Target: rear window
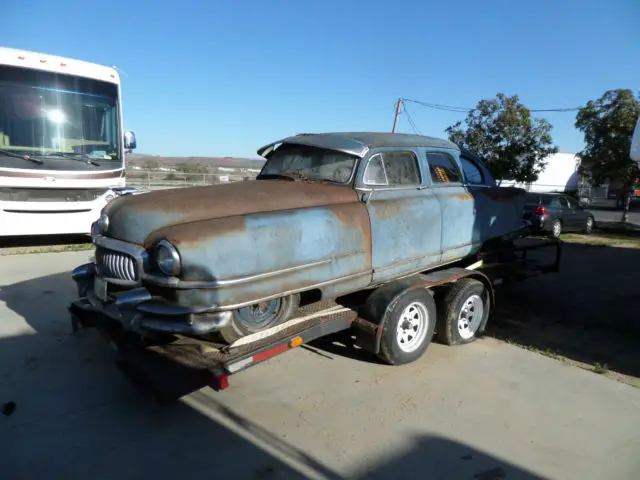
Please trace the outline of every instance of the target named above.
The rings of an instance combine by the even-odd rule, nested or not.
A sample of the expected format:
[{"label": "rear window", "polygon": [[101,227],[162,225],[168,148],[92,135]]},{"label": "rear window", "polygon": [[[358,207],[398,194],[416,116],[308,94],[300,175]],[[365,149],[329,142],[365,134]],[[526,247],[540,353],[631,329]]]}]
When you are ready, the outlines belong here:
[{"label": "rear window", "polygon": [[550,206],[553,201],[553,197],[545,195],[527,193],[525,199],[525,205],[535,205]]},{"label": "rear window", "polygon": [[527,193],[525,199],[525,203],[528,204],[533,204],[537,205],[539,201],[539,199],[538,195],[531,194]]}]

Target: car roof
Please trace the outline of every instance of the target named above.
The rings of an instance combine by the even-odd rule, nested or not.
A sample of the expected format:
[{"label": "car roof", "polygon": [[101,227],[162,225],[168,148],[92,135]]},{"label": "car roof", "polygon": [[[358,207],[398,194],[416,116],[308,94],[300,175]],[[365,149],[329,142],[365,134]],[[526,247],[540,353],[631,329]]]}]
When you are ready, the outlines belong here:
[{"label": "car roof", "polygon": [[447,140],[441,138],[412,134],[380,132],[328,132],[326,133],[302,133],[265,145],[258,150],[258,154],[262,156],[265,152],[270,153],[270,147],[283,143],[306,145],[339,151],[363,158],[370,149],[384,147],[427,147],[446,148],[461,151],[457,145]]},{"label": "car roof", "polygon": [[548,196],[567,196],[567,194],[559,192],[527,192],[528,195]]}]

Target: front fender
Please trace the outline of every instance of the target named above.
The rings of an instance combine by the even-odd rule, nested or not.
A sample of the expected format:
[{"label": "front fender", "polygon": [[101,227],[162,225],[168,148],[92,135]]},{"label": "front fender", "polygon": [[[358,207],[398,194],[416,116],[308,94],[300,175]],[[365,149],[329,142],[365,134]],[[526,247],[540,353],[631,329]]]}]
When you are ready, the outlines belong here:
[{"label": "front fender", "polygon": [[371,281],[371,236],[369,218],[365,206],[358,202],[344,204],[282,211],[259,213],[206,220],[169,227],[157,232],[144,243],[151,245],[164,238],[177,247],[181,260],[180,284],[197,283],[201,288],[189,289],[178,287],[180,301],[191,304],[195,302],[221,306],[238,304],[280,293],[303,290],[335,282],[362,274],[362,287]]}]

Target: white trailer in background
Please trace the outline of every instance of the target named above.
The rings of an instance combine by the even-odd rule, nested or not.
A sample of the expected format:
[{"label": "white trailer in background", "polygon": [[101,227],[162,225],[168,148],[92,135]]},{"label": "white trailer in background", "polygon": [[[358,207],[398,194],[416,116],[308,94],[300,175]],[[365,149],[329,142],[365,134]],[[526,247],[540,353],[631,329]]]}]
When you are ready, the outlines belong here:
[{"label": "white trailer in background", "polygon": [[633,162],[637,163],[639,169],[640,167],[640,117],[639,115],[635,128],[632,139],[632,143],[630,151],[630,157]]},{"label": "white trailer in background", "polygon": [[121,86],[118,71],[109,67],[67,58],[8,48],[0,48],[0,236],[46,235],[51,234],[90,234],[91,225],[99,216],[101,209],[115,196],[110,187],[125,186],[125,152],[136,148],[135,134],[123,131]]},{"label": "white trailer in background", "polygon": [[545,168],[539,175],[537,181],[528,184],[518,183],[511,181],[502,181],[501,186],[516,186],[532,192],[542,193],[547,192],[576,192],[580,186],[580,176],[578,172],[580,161],[576,154],[568,153],[556,153],[546,158],[547,163]]}]

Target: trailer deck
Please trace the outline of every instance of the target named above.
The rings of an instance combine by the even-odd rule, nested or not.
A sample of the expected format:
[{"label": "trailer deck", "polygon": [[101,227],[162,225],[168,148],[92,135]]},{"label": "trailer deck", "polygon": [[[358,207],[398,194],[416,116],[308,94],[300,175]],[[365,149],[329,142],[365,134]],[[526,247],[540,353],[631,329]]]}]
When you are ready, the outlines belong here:
[{"label": "trailer deck", "polygon": [[165,342],[142,345],[132,341],[127,333],[123,331],[117,323],[105,320],[86,298],[80,298],[68,306],[74,332],[80,328],[96,328],[117,351],[117,366],[139,383],[153,391],[160,400],[171,400],[206,386],[219,390],[227,389],[229,376],[275,356],[324,336],[349,329],[358,316],[354,310],[344,308],[332,301],[322,301],[301,307],[294,318],[286,323],[285,328],[251,342],[233,346],[202,338],[172,335]]},{"label": "trailer deck", "polygon": [[[342,299],[315,302],[302,306],[294,317],[282,325],[241,339],[229,346],[211,337],[195,337],[179,335],[166,335],[159,341],[143,341],[123,329],[119,323],[106,317],[84,297],[73,302],[68,306],[73,330],[81,328],[96,328],[116,350],[116,364],[137,383],[150,390],[160,402],[172,401],[206,386],[219,391],[229,387],[228,377],[232,375],[287,351],[331,334],[348,330],[353,327],[361,347],[374,353],[379,351],[386,312],[382,315],[367,316],[365,304],[371,293],[362,292],[346,301]],[[384,296],[391,298],[409,290],[438,288],[453,284],[466,277],[475,278],[485,284],[492,305],[494,301],[494,286],[559,271],[562,243],[554,240],[513,246],[507,250],[501,249],[481,252],[472,264],[456,266],[396,281]],[[546,265],[531,257],[530,252],[549,247],[556,248],[554,260]]]}]

